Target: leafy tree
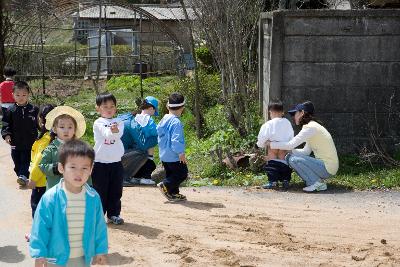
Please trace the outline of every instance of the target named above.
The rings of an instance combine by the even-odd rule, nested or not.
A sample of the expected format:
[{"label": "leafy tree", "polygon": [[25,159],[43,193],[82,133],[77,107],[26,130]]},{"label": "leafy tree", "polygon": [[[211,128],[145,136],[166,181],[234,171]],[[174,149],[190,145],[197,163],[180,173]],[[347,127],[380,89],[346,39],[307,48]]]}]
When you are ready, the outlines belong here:
[{"label": "leafy tree", "polygon": [[192,6],[196,18],[197,28],[211,50],[212,55],[221,74],[221,82],[222,96],[226,109],[229,121],[239,133],[242,136],[246,136],[252,127],[252,122],[250,104],[256,100],[256,94],[254,94],[256,55],[256,41],[257,25],[260,12],[264,9],[264,0],[192,0]]}]

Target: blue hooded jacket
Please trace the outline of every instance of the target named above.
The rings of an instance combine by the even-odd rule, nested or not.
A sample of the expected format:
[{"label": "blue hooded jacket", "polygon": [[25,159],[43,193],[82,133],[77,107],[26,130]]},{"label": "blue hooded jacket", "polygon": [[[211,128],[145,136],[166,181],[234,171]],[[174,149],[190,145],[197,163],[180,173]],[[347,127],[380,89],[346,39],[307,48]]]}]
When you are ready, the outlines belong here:
[{"label": "blue hooded jacket", "polygon": [[[66,210],[67,206],[67,196],[62,188],[63,178],[59,183],[44,194],[39,203],[33,221],[29,245],[30,249],[30,254],[32,258],[46,258],[47,261],[61,266],[65,266],[69,260],[70,250]],[[105,221],[100,198],[97,192],[85,183],[84,188],[86,191],[86,202],[83,237],[83,247],[85,258],[85,263],[89,266],[93,257],[97,255],[108,253],[108,248],[107,227]]]},{"label": "blue hooded jacket", "polygon": [[157,127],[158,136],[159,150],[160,160],[164,162],[179,162],[179,155],[185,152],[185,142],[184,138],[183,125],[178,117],[172,114],[166,114],[160,122]]},{"label": "blue hooded jacket", "polygon": [[147,152],[148,149],[157,146],[157,126],[153,119],[148,115],[144,116],[139,114],[135,116],[140,116],[144,119],[144,123],[141,125],[139,123],[131,113],[125,113],[118,116],[124,123],[124,131],[123,135],[121,139],[124,146],[125,152],[130,149],[145,151]]}]

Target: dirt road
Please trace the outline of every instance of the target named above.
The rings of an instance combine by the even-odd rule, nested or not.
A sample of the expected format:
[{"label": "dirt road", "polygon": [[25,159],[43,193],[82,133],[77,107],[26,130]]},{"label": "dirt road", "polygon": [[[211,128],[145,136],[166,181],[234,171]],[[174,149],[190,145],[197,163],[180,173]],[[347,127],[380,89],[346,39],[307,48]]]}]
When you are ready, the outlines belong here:
[{"label": "dirt road", "polygon": [[[400,266],[400,192],[349,192],[317,194],[306,194],[299,192],[275,192],[252,189],[216,188],[183,188],[182,192],[190,199],[183,203],[167,203],[156,188],[135,187],[124,190],[122,215],[126,222],[123,226],[109,226],[110,250],[109,265],[135,266],[333,266]],[[12,163],[9,157],[9,152],[4,142],[0,142],[0,266],[11,264],[15,266],[32,266],[24,236],[30,227],[29,190],[18,190],[12,170]]]}]

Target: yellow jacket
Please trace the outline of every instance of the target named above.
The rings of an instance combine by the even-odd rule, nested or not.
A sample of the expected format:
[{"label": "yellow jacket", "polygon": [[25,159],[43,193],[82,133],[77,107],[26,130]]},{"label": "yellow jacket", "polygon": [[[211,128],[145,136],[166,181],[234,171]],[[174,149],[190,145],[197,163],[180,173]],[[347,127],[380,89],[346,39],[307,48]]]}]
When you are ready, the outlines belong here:
[{"label": "yellow jacket", "polygon": [[30,175],[29,179],[36,182],[36,187],[46,187],[46,177],[39,167],[39,163],[41,162],[42,156],[42,151],[49,145],[51,137],[49,132],[47,132],[39,139],[35,141],[32,147],[31,154],[30,171]]}]

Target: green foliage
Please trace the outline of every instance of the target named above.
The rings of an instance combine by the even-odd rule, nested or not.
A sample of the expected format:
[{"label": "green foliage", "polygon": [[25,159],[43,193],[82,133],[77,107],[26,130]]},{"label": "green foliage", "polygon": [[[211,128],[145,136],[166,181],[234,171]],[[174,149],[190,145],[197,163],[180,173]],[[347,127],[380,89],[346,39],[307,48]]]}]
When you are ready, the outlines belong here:
[{"label": "green foliage", "polygon": [[[140,90],[140,77],[136,75],[131,75],[133,76],[115,76],[111,78],[111,79],[107,81],[107,88],[109,91],[113,91],[117,89],[125,90],[131,92],[137,91],[138,89]],[[139,92],[140,95],[140,91]]]},{"label": "green foliage", "polygon": [[215,72],[216,70],[214,67],[214,60],[212,56],[211,52],[208,47],[207,47],[203,45],[195,49],[196,57],[198,60],[200,64],[199,64],[201,67],[202,68],[208,72]]},{"label": "green foliage", "polygon": [[112,49],[113,56],[127,56],[132,54],[132,50],[131,46],[125,45],[114,45],[113,44]]},{"label": "green foliage", "polygon": [[[48,73],[72,74],[75,70],[74,62],[75,63],[74,55],[75,57],[75,46],[72,44],[66,44],[62,45],[48,45],[44,46],[44,50],[45,72]],[[6,50],[7,59],[11,62],[13,62],[13,67],[18,70],[18,75],[23,75],[26,73],[38,75],[42,73],[42,55],[40,49],[33,47],[26,47],[24,51],[10,46]],[[87,54],[87,46],[77,45],[77,57],[76,64],[78,73],[84,73],[86,66],[81,58]],[[29,50],[35,50],[35,53]]]},{"label": "green foliage", "polygon": [[[201,107],[200,107],[203,112],[217,104],[221,98],[220,78],[220,74],[207,74],[205,71],[199,70],[198,75],[199,75],[200,91],[200,98]],[[187,77],[180,79],[176,87],[176,91],[182,92],[187,99],[187,103],[192,110],[194,106],[195,92],[196,89],[194,79],[190,77]]]},{"label": "green foliage", "polygon": [[[267,180],[266,174],[262,171],[253,171],[249,169],[231,170],[220,164],[215,155],[209,153],[217,148],[228,149],[232,152],[239,151],[249,152],[255,142],[261,121],[256,104],[250,107],[252,126],[249,134],[244,138],[239,136],[227,119],[225,108],[214,99],[209,98],[211,103],[206,103],[204,110],[205,124],[207,135],[204,139],[197,139],[195,132],[194,123],[195,119],[190,108],[186,108],[182,118],[185,133],[186,149],[191,179],[187,181],[186,185],[197,186],[211,185],[220,186],[258,186],[264,184]],[[387,168],[363,163],[355,156],[342,156],[340,160],[340,166],[339,173],[328,180],[329,187],[348,190],[353,189],[400,189],[400,170]],[[112,91],[118,101],[118,114],[136,109],[135,99],[140,96],[140,79],[136,76],[123,76],[110,79],[107,84],[107,89]],[[79,110],[84,114],[87,124],[87,129],[83,139],[93,144],[92,123],[99,117],[94,108],[95,94],[94,90],[88,89],[79,90],[79,94],[62,99],[65,103]],[[161,109],[165,106],[165,101],[171,91],[183,90],[183,81],[173,76],[147,78],[143,80],[144,95],[153,95],[163,101],[160,105]],[[60,104],[59,99],[41,96],[37,96],[34,103],[51,103]],[[305,185],[297,175],[293,174],[292,185],[295,190],[300,190]],[[217,76],[205,74],[204,79],[208,79],[210,83],[216,85]],[[211,91],[210,95],[219,96]],[[163,109],[162,113],[167,112]],[[161,118],[163,114],[157,119]]]}]

